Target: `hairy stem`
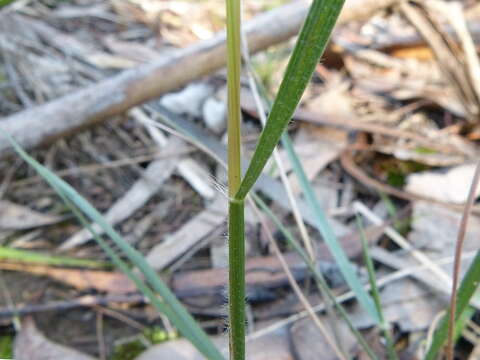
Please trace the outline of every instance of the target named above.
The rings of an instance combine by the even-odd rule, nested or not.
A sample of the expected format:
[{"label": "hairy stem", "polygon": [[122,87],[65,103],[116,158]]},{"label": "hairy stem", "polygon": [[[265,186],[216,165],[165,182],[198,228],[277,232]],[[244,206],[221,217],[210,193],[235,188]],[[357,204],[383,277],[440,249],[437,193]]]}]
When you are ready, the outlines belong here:
[{"label": "hairy stem", "polygon": [[240,0],[227,0],[227,75],[228,97],[228,166],[229,208],[229,306],[230,332],[230,360],[245,360],[245,265],[244,222],[244,200],[236,201],[234,198],[240,186],[241,180],[241,135],[240,82],[241,60],[241,30],[240,26],[241,18],[241,11]]}]

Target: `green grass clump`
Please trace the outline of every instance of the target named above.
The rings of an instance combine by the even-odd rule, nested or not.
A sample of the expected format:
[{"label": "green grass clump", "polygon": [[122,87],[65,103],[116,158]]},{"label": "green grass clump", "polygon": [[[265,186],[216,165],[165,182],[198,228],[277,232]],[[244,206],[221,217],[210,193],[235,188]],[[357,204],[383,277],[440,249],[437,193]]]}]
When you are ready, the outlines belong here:
[{"label": "green grass clump", "polygon": [[3,359],[9,359],[13,358],[13,336],[9,335],[2,335],[4,336],[0,336],[0,358]]}]

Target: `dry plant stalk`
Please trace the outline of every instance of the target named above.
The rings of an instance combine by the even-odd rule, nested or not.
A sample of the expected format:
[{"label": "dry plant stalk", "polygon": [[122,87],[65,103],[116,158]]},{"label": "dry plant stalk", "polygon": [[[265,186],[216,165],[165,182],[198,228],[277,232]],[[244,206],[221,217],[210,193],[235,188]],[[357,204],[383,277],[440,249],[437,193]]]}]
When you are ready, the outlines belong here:
[{"label": "dry plant stalk", "polygon": [[460,226],[458,233],[453,272],[453,278],[450,302],[449,319],[448,338],[446,350],[447,358],[449,360],[454,360],[454,345],[453,343],[455,324],[457,294],[457,289],[459,280],[462,257],[462,250],[467,228],[468,221],[475,198],[476,193],[480,180],[480,161],[476,167],[466,204],[465,204]]}]

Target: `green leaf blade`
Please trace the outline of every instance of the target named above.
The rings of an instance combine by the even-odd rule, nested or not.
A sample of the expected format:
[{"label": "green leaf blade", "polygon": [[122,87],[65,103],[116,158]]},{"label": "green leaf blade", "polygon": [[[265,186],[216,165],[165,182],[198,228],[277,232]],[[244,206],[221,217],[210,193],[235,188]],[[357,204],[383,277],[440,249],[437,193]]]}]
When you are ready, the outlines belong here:
[{"label": "green leaf blade", "polygon": [[[46,180],[49,184],[67,204],[73,204],[72,210],[82,223],[90,230],[101,247],[111,258],[116,265],[136,284],[138,288],[152,303],[156,308],[164,313],[187,339],[202,353],[209,359],[224,360],[223,356],[200,327],[167,286],[146,261],[142,255],[122,238],[94,207],[87,202],[78,192],[67,183],[26,153],[11,136],[4,134],[16,152]],[[97,223],[116,245],[143,274],[152,288],[148,287],[134,272],[129,269],[127,264],[117,256],[113,250],[95,233],[83,214],[87,216],[91,221]],[[155,292],[161,296],[162,300],[159,300]]]},{"label": "green leaf blade", "polygon": [[[458,325],[458,321],[462,318],[463,313],[468,310],[468,305],[480,285],[480,250],[479,250],[465,275],[457,292],[456,322],[456,326]],[[431,345],[425,357],[425,360],[435,360],[447,340],[449,321],[449,313],[447,312],[436,331],[435,331]]]},{"label": "green leaf blade", "polygon": [[307,177],[300,161],[296,154],[288,134],[284,134],[282,138],[282,143],[292,164],[293,169],[298,179],[306,200],[310,207],[314,216],[317,228],[321,234],[344,278],[349,287],[351,288],[360,304],[377,324],[381,323],[374,302],[371,297],[364,288],[352,265],[339,242],[329,223],[326,215],[323,210]]},{"label": "green leaf blade", "polygon": [[288,65],[278,93],[268,117],[266,125],[262,132],[254,154],[235,198],[244,199],[260,175],[267,161],[271,155],[289,121],[290,121],[311,78],[315,68],[325,48],[337,19],[343,6],[344,0],[314,0],[311,6],[305,22],[303,26]]}]

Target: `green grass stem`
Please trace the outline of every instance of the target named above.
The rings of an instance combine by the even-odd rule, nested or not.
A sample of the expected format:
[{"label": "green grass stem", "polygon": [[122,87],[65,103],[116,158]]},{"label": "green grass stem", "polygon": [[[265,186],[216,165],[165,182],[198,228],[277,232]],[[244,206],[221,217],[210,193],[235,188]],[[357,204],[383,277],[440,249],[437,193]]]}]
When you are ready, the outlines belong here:
[{"label": "green grass stem", "polygon": [[391,329],[390,324],[386,320],[384,316],[380,298],[380,295],[376,279],[375,271],[372,259],[371,259],[368,247],[368,243],[364,229],[363,225],[359,216],[356,216],[358,230],[359,229],[365,263],[367,268],[371,290],[372,295],[377,312],[380,323],[379,325],[384,335],[386,342],[387,351],[389,360],[398,360],[398,356],[395,349],[393,340],[391,334]]},{"label": "green grass stem", "polygon": [[229,320],[230,360],[245,360],[245,255],[244,232],[244,201],[235,199],[235,195],[239,188],[241,180],[241,119],[240,96],[241,48],[241,0],[227,0],[227,76],[228,98],[228,165],[229,219],[228,223],[229,263]]},{"label": "green grass stem", "polygon": [[230,359],[237,360],[243,360],[245,357],[245,252],[244,229],[244,201],[231,201],[229,205],[229,299],[230,353]]}]

